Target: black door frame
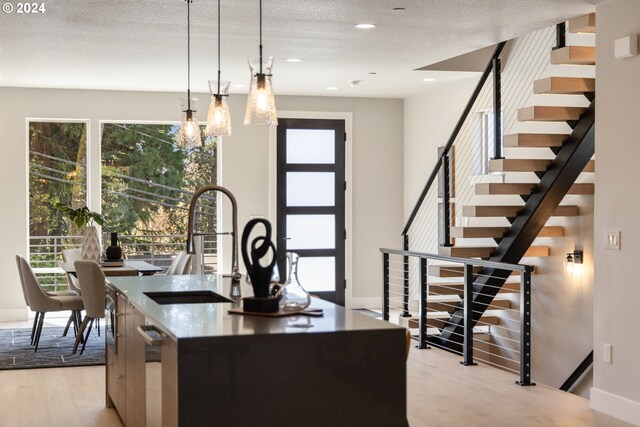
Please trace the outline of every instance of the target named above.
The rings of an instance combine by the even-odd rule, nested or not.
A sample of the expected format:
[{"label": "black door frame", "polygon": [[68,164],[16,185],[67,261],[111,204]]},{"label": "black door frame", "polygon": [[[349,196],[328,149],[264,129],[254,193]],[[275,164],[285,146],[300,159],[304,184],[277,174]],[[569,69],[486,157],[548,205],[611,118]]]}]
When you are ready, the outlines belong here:
[{"label": "black door frame", "polygon": [[[302,257],[312,257],[333,256],[336,260],[336,291],[324,292],[313,292],[314,295],[341,305],[345,305],[346,271],[347,258],[346,253],[346,132],[347,119],[287,118],[280,118],[276,133],[276,198],[278,267],[281,272],[282,280],[286,277],[286,263],[285,256],[287,231],[285,218],[287,214],[333,214],[335,218],[335,249],[298,249],[294,250]],[[286,164],[286,129],[328,129],[335,130],[335,164]],[[286,172],[335,172],[335,205],[320,207],[286,207]],[[280,167],[285,164],[285,168]]]}]

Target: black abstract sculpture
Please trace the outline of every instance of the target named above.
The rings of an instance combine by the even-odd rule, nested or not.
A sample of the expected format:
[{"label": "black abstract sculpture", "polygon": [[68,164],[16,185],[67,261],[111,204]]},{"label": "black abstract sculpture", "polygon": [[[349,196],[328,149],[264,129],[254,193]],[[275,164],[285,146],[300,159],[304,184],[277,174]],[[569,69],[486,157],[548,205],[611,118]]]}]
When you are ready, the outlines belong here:
[{"label": "black abstract sculpture", "polygon": [[[253,288],[255,298],[267,298],[276,300],[276,312],[277,310],[277,299],[270,297],[269,287],[273,270],[277,260],[275,246],[271,239],[272,228],[270,222],[264,219],[258,218],[249,221],[244,228],[241,241],[242,255],[245,266]],[[263,224],[265,228],[265,235],[257,237],[251,242],[250,251],[248,253],[248,240],[253,228],[258,224]],[[259,260],[267,256],[270,248],[272,252],[272,257],[271,261],[267,266],[263,266]],[[246,299],[245,297],[245,311],[247,308]],[[258,312],[263,310],[254,310]]]}]

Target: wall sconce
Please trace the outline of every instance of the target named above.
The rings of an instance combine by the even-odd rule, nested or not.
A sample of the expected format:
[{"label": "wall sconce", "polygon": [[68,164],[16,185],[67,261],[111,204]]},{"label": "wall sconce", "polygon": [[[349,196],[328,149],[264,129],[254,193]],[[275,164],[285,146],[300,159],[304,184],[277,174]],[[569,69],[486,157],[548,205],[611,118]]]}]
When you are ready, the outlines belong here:
[{"label": "wall sconce", "polygon": [[567,254],[565,261],[565,275],[569,276],[573,276],[578,274],[579,270],[578,264],[579,265],[583,264],[583,250],[574,250],[576,251]]}]

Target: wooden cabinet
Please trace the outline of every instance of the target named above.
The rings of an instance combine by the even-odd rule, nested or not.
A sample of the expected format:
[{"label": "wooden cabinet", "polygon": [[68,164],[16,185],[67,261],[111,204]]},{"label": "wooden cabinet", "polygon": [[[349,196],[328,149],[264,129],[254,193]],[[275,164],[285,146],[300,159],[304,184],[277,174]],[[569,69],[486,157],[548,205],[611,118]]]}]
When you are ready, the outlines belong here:
[{"label": "wooden cabinet", "polygon": [[124,424],[129,427],[142,427],[146,425],[145,380],[145,342],[137,332],[137,326],[145,323],[144,315],[137,310],[127,299],[123,294],[117,293],[115,297],[115,309],[108,323],[106,357],[107,406],[114,406]]}]

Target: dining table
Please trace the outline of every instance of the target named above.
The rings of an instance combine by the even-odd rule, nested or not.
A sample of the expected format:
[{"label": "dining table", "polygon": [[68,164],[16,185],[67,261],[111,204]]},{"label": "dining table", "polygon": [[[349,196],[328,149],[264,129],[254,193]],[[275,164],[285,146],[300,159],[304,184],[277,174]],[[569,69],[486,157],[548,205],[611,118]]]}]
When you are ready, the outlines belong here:
[{"label": "dining table", "polygon": [[[99,263],[101,269],[106,276],[137,276],[141,275],[145,276],[154,274],[162,271],[163,269],[159,267],[142,260],[125,260],[123,265],[114,266],[107,263]],[[70,262],[64,262],[59,264],[59,267],[66,273],[76,276],[76,272],[74,264]]]}]

